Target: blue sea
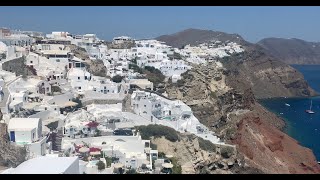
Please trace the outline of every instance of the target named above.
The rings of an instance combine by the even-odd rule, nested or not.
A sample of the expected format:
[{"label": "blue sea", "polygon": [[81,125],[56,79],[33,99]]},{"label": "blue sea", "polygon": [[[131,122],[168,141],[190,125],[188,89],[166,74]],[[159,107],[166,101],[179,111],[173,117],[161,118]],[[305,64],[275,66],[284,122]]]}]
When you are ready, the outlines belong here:
[{"label": "blue sea", "polygon": [[[284,119],[286,123],[286,126],[284,130],[287,134],[297,140],[300,144],[313,150],[314,153],[318,161],[320,161],[320,96],[309,98],[281,98],[261,100],[260,102],[268,109]],[[295,68],[302,73],[309,84],[313,89],[320,93],[320,65],[291,65]],[[316,114],[308,114],[304,111],[310,108],[311,99],[313,104],[312,109]],[[286,103],[291,106],[285,106]]]}]

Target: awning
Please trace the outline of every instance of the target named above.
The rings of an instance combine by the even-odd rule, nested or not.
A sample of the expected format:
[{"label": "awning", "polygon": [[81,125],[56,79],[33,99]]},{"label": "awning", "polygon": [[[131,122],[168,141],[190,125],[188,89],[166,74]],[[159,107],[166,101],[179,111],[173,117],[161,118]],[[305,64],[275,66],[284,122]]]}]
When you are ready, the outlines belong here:
[{"label": "awning", "polygon": [[79,150],[80,153],[84,153],[89,152],[90,149],[86,147],[81,147]]},{"label": "awning", "polygon": [[173,164],[169,163],[166,163],[162,164],[162,167],[167,168],[172,168],[173,166]]},{"label": "awning", "polygon": [[71,101],[69,101],[67,102],[62,105],[59,106],[61,107],[69,107],[78,105],[78,103]]},{"label": "awning", "polygon": [[100,155],[102,154],[98,151],[93,151],[95,152],[90,152],[90,155],[95,156],[96,155]]},{"label": "awning", "polygon": [[167,154],[166,157],[168,158],[172,158],[174,156],[172,155]]}]

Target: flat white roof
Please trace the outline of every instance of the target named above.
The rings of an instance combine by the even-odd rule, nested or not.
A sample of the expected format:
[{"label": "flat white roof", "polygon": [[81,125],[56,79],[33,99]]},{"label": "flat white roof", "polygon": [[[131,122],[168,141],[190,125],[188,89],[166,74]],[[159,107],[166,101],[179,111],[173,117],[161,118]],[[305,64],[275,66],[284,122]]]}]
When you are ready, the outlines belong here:
[{"label": "flat white roof", "polygon": [[18,129],[29,130],[27,129],[31,130],[38,127],[38,126],[40,119],[41,118],[13,118],[9,120],[8,126],[8,130],[13,130],[11,129],[18,130]]},{"label": "flat white roof", "polygon": [[77,162],[78,157],[53,157],[41,156],[43,157],[39,157],[28,160],[24,162],[14,169],[9,172],[11,174],[63,174],[76,160]]}]

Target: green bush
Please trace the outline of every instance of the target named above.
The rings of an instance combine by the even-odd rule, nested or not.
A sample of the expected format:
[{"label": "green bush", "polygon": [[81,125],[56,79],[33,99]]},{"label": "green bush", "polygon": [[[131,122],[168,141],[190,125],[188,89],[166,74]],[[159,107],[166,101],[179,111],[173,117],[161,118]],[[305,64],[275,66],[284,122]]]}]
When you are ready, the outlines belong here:
[{"label": "green bush", "polygon": [[220,150],[220,153],[222,157],[227,158],[231,157],[234,151],[234,148],[232,147],[226,146],[222,146]]},{"label": "green bush", "polygon": [[57,92],[61,93],[61,88],[59,86],[51,85],[51,88],[52,92]]},{"label": "green bush", "polygon": [[150,125],[146,126],[140,126],[136,127],[140,132],[142,139],[150,139],[152,136],[156,138],[160,138],[163,136],[168,140],[172,142],[175,142],[179,140],[179,137],[177,132],[172,128],[166,127],[167,126],[157,125]]},{"label": "green bush", "polygon": [[185,82],[182,78],[181,80],[177,80],[177,83],[176,83],[178,87],[180,87],[184,86]]},{"label": "green bush", "polygon": [[117,75],[113,77],[112,80],[113,82],[120,83],[124,77],[120,76],[121,75]]},{"label": "green bush", "polygon": [[134,168],[130,168],[126,173],[127,174],[137,174],[137,172]]},{"label": "green bush", "polygon": [[212,152],[216,152],[216,146],[211,142],[207,140],[205,140],[202,138],[198,137],[199,146],[202,150]]},{"label": "green bush", "polygon": [[181,166],[178,162],[176,158],[170,158],[171,163],[173,164],[172,173],[173,174],[182,174],[182,170]]},{"label": "green bush", "polygon": [[108,167],[110,167],[112,162],[112,158],[107,156],[105,158],[107,166]]},{"label": "green bush", "polygon": [[98,161],[96,165],[98,166],[98,170],[100,171],[104,169],[105,169],[105,165],[103,161],[99,160],[101,161]]},{"label": "green bush", "polygon": [[156,150],[157,149],[157,145],[153,143],[150,143],[150,148],[154,150]]}]

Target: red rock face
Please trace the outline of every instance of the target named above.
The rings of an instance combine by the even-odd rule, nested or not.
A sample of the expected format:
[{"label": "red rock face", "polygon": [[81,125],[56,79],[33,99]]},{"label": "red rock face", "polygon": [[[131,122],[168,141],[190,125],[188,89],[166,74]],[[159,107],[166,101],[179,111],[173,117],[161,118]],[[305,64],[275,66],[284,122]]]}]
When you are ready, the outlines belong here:
[{"label": "red rock face", "polygon": [[262,118],[264,117],[251,114],[244,116],[238,124],[237,137],[232,142],[238,146],[239,151],[246,156],[246,162],[251,166],[262,170],[267,173],[277,174],[278,173],[292,173],[296,174],[313,173],[320,173],[320,166],[317,162],[313,153],[310,149],[300,146],[297,141],[282,132],[268,123],[268,119]]}]

